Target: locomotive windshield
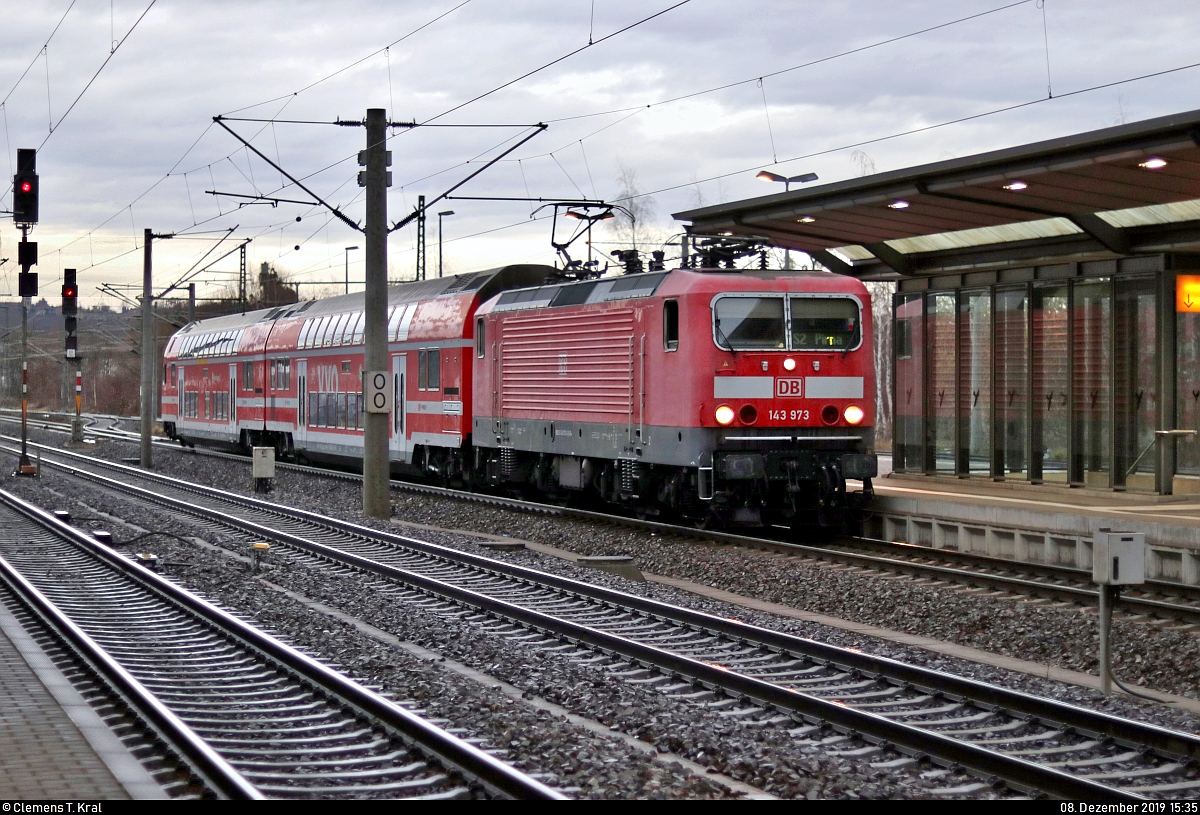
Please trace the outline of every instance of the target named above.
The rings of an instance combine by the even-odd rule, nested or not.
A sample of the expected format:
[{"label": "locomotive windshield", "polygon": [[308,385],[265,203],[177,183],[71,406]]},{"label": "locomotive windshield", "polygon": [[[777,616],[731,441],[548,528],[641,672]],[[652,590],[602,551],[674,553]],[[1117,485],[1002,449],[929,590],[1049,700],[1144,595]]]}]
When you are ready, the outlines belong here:
[{"label": "locomotive windshield", "polygon": [[719,295],[713,304],[714,338],[718,346],[731,350],[850,350],[857,347],[861,340],[860,307],[856,299],[837,296],[752,296]]},{"label": "locomotive windshield", "polygon": [[785,333],[784,300],[780,297],[721,297],[714,305],[715,336],[719,345],[733,350],[754,349],[785,349]]},{"label": "locomotive windshield", "polygon": [[849,298],[818,297],[790,297],[791,327],[791,350],[848,350],[857,346],[859,339],[859,308],[857,303]]}]

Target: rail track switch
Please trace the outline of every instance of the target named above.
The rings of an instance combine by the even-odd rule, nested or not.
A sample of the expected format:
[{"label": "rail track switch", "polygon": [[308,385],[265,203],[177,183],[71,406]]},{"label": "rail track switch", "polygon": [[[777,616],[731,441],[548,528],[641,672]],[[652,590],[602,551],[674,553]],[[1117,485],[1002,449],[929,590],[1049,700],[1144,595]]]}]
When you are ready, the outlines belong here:
[{"label": "rail track switch", "polygon": [[272,490],[275,473],[275,447],[254,447],[252,453],[252,471],[255,492],[262,493],[268,493]]},{"label": "rail track switch", "polygon": [[1145,583],[1145,534],[1137,532],[1121,532],[1102,529],[1096,532],[1093,539],[1093,582],[1103,585],[1139,585]]}]

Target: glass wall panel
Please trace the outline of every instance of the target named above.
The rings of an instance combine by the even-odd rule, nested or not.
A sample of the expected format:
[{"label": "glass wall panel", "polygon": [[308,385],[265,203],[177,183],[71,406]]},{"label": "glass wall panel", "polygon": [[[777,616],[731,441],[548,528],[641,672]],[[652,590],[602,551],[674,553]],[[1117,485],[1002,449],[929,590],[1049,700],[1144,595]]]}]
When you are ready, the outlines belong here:
[{"label": "glass wall panel", "polygon": [[893,468],[898,471],[910,470],[919,471],[923,468],[924,428],[923,419],[923,359],[925,346],[923,324],[923,297],[919,294],[895,296],[894,342],[895,346],[895,418],[893,452]]},{"label": "glass wall panel", "polygon": [[961,293],[959,300],[960,313],[958,350],[961,369],[958,409],[960,428],[958,472],[988,474],[991,467],[991,360],[992,328],[990,291]]},{"label": "glass wall panel", "polygon": [[927,471],[954,472],[956,367],[955,318],[955,296],[951,293],[926,294],[926,328],[929,353],[929,392],[927,396],[928,413],[926,426],[928,435],[925,467]]},{"label": "glass wall panel", "polygon": [[[1182,429],[1200,429],[1200,313],[1177,313],[1177,418],[1176,427]],[[1200,437],[1183,437],[1177,441],[1177,472],[1189,475],[1200,475]]]},{"label": "glass wall panel", "polygon": [[1153,443],[1157,406],[1156,373],[1156,287],[1154,278],[1134,278],[1117,280],[1114,314],[1115,352],[1114,364],[1115,417],[1114,426],[1114,486],[1125,486],[1132,490],[1155,490],[1154,478],[1158,457],[1155,450],[1149,449]]},{"label": "glass wall panel", "polygon": [[1068,456],[1070,429],[1069,399],[1070,393],[1068,346],[1068,287],[1064,285],[1035,286],[1034,291],[1032,331],[1033,393],[1031,430],[1033,455],[1030,462],[1030,476],[1032,480],[1059,481],[1066,482],[1068,478]]},{"label": "glass wall panel", "polygon": [[1111,408],[1112,279],[1104,278],[1078,283],[1074,286],[1073,321],[1073,367],[1074,405],[1073,426],[1074,440],[1071,482],[1094,487],[1109,487],[1110,460],[1112,445]]},{"label": "glass wall panel", "polygon": [[1018,289],[997,289],[995,304],[995,387],[994,458],[993,475],[1009,478],[1027,478],[1028,456],[1027,414],[1029,406],[1028,357],[1029,347],[1028,324],[1028,294],[1025,286]]}]

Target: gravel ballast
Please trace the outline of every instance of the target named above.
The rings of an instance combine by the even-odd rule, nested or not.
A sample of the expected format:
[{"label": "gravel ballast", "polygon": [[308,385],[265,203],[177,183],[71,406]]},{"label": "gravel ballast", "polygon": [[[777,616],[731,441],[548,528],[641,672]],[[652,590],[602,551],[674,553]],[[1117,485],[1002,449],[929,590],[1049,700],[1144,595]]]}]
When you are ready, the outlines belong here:
[{"label": "gravel ballast", "polygon": [[[262,579],[250,576],[243,566],[164,538],[153,541],[156,552],[168,560],[199,565],[171,567],[170,575],[315,654],[461,728],[509,751],[508,759],[575,795],[599,797],[724,797],[732,794],[710,779],[567,723],[385,644],[280,593],[267,582],[328,605],[411,642],[493,676],[566,709],[781,797],[927,797],[933,789],[968,784],[971,779],[932,772],[888,773],[797,740],[781,728],[753,728],[554,657],[433,612],[390,602],[369,577],[336,577],[275,553]],[[538,541],[585,555],[629,554],[646,571],[690,580],[764,600],[1078,670],[1094,669],[1095,616],[1075,610],[975,596],[905,579],[887,579],[772,554],[585,522],[393,491],[397,520]],[[1091,691],[820,626],[737,608],[654,583],[635,583],[526,550],[490,556],[790,632],[1194,732],[1198,719],[1185,713],[1124,698],[1105,699]],[[1195,696],[1197,640],[1193,634],[1127,622],[1116,623],[1117,674],[1150,687]],[[79,516],[98,506],[147,530],[179,525],[163,510],[139,508],[46,470],[36,490],[31,481],[8,478],[5,486],[52,509],[75,500]],[[361,522],[361,490],[355,484],[280,470],[271,500]],[[157,472],[250,493],[249,465],[173,451],[155,450]],[[479,553],[478,539],[442,530],[412,536]],[[95,451],[112,459],[130,455],[133,446],[109,441]],[[184,533],[236,548],[245,544],[200,529]],[[118,540],[134,536],[112,527]]]}]

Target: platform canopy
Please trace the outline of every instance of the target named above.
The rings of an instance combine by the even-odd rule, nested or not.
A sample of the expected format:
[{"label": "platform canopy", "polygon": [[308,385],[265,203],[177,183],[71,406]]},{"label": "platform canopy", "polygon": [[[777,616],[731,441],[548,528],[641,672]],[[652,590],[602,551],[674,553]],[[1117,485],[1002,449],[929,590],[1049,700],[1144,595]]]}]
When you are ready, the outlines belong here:
[{"label": "platform canopy", "polygon": [[1200,111],[1192,111],[987,153],[674,214],[693,234],[762,237],[779,246],[804,251],[830,270],[869,279],[885,279],[1062,259],[1079,260],[1147,253],[1200,251]]}]

